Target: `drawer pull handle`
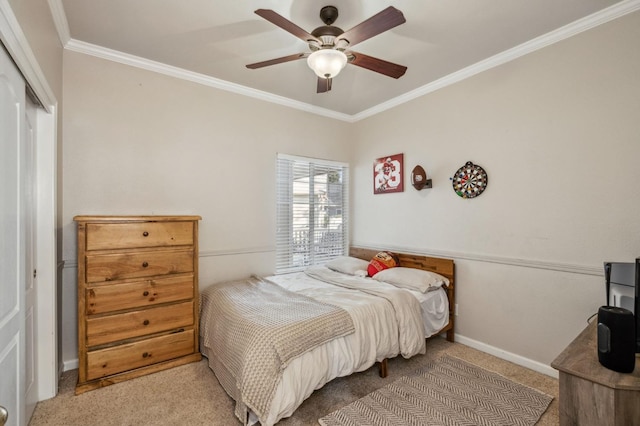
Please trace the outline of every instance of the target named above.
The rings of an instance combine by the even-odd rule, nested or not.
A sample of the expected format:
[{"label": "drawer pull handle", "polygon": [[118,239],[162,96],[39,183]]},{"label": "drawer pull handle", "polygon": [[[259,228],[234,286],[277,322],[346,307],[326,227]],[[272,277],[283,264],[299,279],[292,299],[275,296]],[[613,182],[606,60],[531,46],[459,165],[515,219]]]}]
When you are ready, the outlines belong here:
[{"label": "drawer pull handle", "polygon": [[143,297],[144,295],[145,297],[149,295],[149,292],[148,291],[144,291],[143,293]]},{"label": "drawer pull handle", "polygon": [[143,358],[147,358],[152,354],[147,353],[149,352],[144,352],[142,355]]},{"label": "drawer pull handle", "polygon": [[148,324],[149,326],[149,320],[145,319],[143,322],[143,325],[147,326]]},{"label": "drawer pull handle", "polygon": [[143,234],[144,237],[146,237],[150,234],[146,231],[144,231]]},{"label": "drawer pull handle", "polygon": [[146,268],[147,267],[149,266],[148,261],[147,263],[146,261],[142,263],[142,267]]}]

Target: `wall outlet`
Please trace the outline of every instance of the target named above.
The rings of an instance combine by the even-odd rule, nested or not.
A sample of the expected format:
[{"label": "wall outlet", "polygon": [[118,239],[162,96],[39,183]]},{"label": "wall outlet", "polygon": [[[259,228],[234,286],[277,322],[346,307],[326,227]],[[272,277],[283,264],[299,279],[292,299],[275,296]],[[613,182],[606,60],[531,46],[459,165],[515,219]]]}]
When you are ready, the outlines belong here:
[{"label": "wall outlet", "polygon": [[459,313],[458,309],[458,305],[456,302],[455,307],[455,316],[458,316],[458,311]]}]

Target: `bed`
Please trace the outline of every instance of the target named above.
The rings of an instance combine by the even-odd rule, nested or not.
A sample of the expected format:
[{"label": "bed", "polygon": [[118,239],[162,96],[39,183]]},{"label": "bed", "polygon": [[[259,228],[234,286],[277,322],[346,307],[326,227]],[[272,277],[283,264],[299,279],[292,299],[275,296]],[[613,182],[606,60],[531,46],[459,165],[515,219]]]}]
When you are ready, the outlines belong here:
[{"label": "bed", "polygon": [[[453,260],[397,253],[398,266],[387,270],[392,272],[378,279],[366,277],[362,267],[380,251],[363,248],[351,248],[348,257],[342,257],[331,264],[312,267],[303,272],[264,277],[257,277],[212,285],[201,292],[200,348],[223,388],[235,401],[235,415],[245,424],[260,422],[264,426],[269,426],[292,414],[312,392],[335,378],[363,371],[378,363],[382,377],[387,375],[387,359],[399,356],[407,358],[426,352],[426,338],[444,333],[451,342],[454,337],[455,280]],[[429,281],[414,286],[416,270]]]}]

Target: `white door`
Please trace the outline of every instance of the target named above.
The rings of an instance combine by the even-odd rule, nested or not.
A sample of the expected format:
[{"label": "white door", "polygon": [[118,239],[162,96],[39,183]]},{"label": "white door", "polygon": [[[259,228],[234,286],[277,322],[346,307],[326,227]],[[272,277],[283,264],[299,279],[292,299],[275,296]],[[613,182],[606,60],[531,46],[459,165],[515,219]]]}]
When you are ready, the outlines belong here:
[{"label": "white door", "polygon": [[36,175],[37,165],[36,161],[37,129],[37,107],[27,97],[25,101],[26,115],[25,119],[24,158],[24,184],[23,199],[24,213],[22,217],[24,221],[25,239],[25,268],[24,272],[25,284],[25,331],[25,403],[26,407],[25,420],[28,423],[38,401],[39,390],[38,388],[36,355],[38,351],[37,326],[38,317],[37,308],[37,273],[36,268],[37,262],[36,254],[37,238],[36,233],[37,227],[36,204]]},{"label": "white door", "polygon": [[23,141],[25,92],[25,86],[22,78],[4,49],[0,49],[0,289],[0,405],[8,414],[7,425],[24,425],[28,422],[25,416],[24,386],[25,380],[25,316],[24,312],[25,264],[25,244],[23,196],[24,180],[22,173],[24,165]]}]

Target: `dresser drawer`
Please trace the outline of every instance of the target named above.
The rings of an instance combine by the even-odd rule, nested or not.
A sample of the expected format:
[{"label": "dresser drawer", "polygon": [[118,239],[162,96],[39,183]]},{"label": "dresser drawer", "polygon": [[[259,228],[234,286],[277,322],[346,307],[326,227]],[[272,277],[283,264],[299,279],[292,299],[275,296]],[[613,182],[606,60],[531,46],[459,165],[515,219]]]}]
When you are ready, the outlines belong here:
[{"label": "dresser drawer", "polygon": [[165,331],[169,331],[183,327],[191,327],[193,323],[193,301],[153,308],[119,314],[87,319],[86,324],[86,345],[90,347]]},{"label": "dresser drawer", "polygon": [[156,250],[127,253],[122,253],[91,255],[86,256],[85,274],[87,283],[110,281],[122,279],[147,277],[161,275],[193,272],[194,259],[192,250]]},{"label": "dresser drawer", "polygon": [[169,334],[115,347],[87,352],[87,380],[91,380],[130,370],[194,353],[195,349],[194,331],[190,329],[181,332]]},{"label": "dresser drawer", "polygon": [[132,223],[87,223],[86,228],[86,251],[96,250],[130,248],[161,247],[167,246],[192,245],[194,228],[193,222],[136,222]]},{"label": "dresser drawer", "polygon": [[192,274],[182,276],[163,278],[156,278],[128,283],[101,285],[96,285],[86,289],[86,294],[85,298],[87,315],[152,306],[159,304],[190,299],[194,297],[194,278]]}]

